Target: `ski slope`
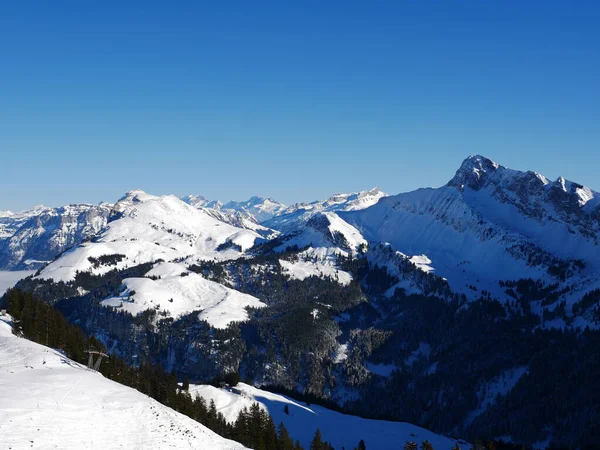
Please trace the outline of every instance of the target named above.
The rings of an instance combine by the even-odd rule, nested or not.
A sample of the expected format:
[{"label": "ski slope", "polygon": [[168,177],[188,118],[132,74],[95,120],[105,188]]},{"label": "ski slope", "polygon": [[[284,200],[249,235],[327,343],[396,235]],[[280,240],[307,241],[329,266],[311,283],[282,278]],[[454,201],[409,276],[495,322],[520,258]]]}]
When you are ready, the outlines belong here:
[{"label": "ski slope", "polygon": [[109,380],[68,359],[56,351],[13,335],[9,323],[0,320],[0,449],[104,449],[196,449],[235,450],[245,448],[240,444],[224,439],[200,424],[135,390]]},{"label": "ski slope", "polygon": [[[190,385],[190,394],[203,396],[207,401],[214,400],[218,411],[230,422],[235,421],[240,411],[251,406],[255,402],[268,411],[276,425],[283,422],[293,440],[299,440],[306,449],[310,448],[310,443],[317,428],[321,430],[323,439],[331,443],[335,449],[354,449],[362,438],[368,450],[397,450],[403,448],[406,441],[414,441],[419,444],[426,439],[438,450],[450,450],[457,441],[408,423],[371,420],[343,414],[315,405],[308,406],[284,396],[261,390],[240,382],[235,388],[242,394],[237,394],[228,390],[205,385]],[[465,442],[458,444],[464,449],[468,448]],[[287,404],[289,415],[283,411]]]}]

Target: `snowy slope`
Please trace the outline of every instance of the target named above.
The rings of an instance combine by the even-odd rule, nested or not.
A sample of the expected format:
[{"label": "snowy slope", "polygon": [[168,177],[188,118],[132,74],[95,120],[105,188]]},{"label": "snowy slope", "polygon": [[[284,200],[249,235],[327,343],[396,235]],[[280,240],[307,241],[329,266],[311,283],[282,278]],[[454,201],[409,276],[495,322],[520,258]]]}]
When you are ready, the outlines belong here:
[{"label": "snowy slope", "polygon": [[254,297],[239,292],[212,281],[206,279],[195,273],[189,272],[183,264],[169,263],[159,263],[145,275],[153,278],[129,278],[124,280],[125,287],[120,296],[104,300],[102,304],[116,308],[122,309],[134,315],[149,309],[155,309],[161,312],[166,311],[169,316],[176,318],[184,314],[200,310],[199,319],[205,320],[215,328],[225,328],[230,323],[236,321],[245,321],[248,317],[245,307],[259,308],[265,305]]},{"label": "snowy slope", "polygon": [[308,277],[314,276],[322,278],[330,278],[337,281],[343,285],[349,284],[352,280],[352,275],[349,273],[340,269],[337,262],[337,257],[341,252],[337,249],[321,247],[319,248],[310,248],[296,254],[293,260],[287,260],[281,259],[279,260],[283,273],[289,276],[293,279],[302,280]]},{"label": "snowy slope", "polygon": [[423,255],[430,270],[447,279],[453,288],[465,292],[470,284],[486,289],[502,299],[504,292],[498,288],[498,280],[512,280],[529,277],[553,282],[553,278],[548,272],[549,267],[558,264],[561,259],[568,260],[582,259],[587,267],[583,270],[573,269],[574,275],[569,281],[576,290],[595,286],[600,265],[600,210],[599,195],[589,189],[562,179],[552,182],[535,172],[523,172],[507,169],[481,156],[467,158],[449,184],[436,189],[429,188],[385,198],[372,207],[360,211],[340,212],[340,216],[355,227],[370,241],[390,243],[394,249],[408,255]]},{"label": "snowy slope", "polygon": [[309,220],[300,227],[297,231],[290,233],[282,238],[283,244],[277,248],[283,250],[288,247],[296,245],[300,248],[308,246],[315,248],[336,248],[344,252],[356,252],[361,245],[366,245],[367,241],[363,237],[361,233],[354,227],[343,220],[336,213],[328,212],[320,212],[311,216]]},{"label": "snowy slope", "polygon": [[270,240],[280,234],[276,231],[261,225],[257,223],[256,218],[247,212],[227,209],[201,208],[197,208],[203,210],[204,212],[218,220],[236,227],[255,231],[263,237]]},{"label": "snowy slope", "polygon": [[293,256],[293,259],[281,259],[280,263],[284,272],[294,279],[303,279],[310,276],[315,276],[323,278],[328,277],[336,280],[341,284],[347,285],[353,279],[350,274],[340,269],[337,260],[339,255],[346,256],[353,254],[357,254],[362,246],[366,246],[367,242],[356,228],[350,225],[333,212],[318,212],[310,217],[306,223],[295,232],[278,237],[281,243],[274,250],[281,252],[295,246],[303,250]]},{"label": "snowy slope", "polygon": [[[268,411],[276,424],[284,423],[292,439],[299,440],[304,447],[308,449],[312,438],[317,428],[321,430],[323,439],[329,442],[337,449],[345,448],[350,449],[355,448],[360,440],[364,440],[367,448],[375,450],[396,450],[403,447],[407,440],[420,443],[425,440],[430,441],[436,450],[449,450],[457,442],[452,439],[437,435],[425,429],[407,423],[370,420],[342,414],[316,405],[307,406],[282,395],[275,394],[241,383],[235,387],[242,395],[225,390],[203,385],[190,386],[190,392],[203,397],[209,401],[214,400],[218,411],[222,413],[228,421],[233,422],[244,407],[249,408],[253,402],[257,402]],[[290,415],[285,414],[284,409],[287,404]],[[461,448],[468,448],[465,444]]]},{"label": "snowy slope", "polygon": [[279,237],[281,244],[275,247],[275,251],[283,251],[288,248],[296,246],[301,249],[308,248],[300,253],[296,261],[280,261],[284,271],[294,279],[303,279],[309,276],[330,277],[336,279],[342,284],[348,284],[351,280],[351,276],[344,272],[340,271],[337,262],[337,255],[343,255],[356,254],[367,243],[360,231],[339,216],[336,212],[360,210],[374,204],[386,194],[376,188],[369,191],[349,194],[337,194],[322,202],[304,203],[294,205],[288,208],[280,214],[261,224],[282,233]]},{"label": "snowy slope", "polygon": [[109,380],[68,359],[56,351],[13,335],[8,324],[0,320],[0,446],[4,449],[181,449],[201,448],[220,450],[245,448],[240,444],[224,439],[193,420],[155,401],[142,393]]},{"label": "snowy slope", "polygon": [[[187,204],[173,196],[156,197],[141,191],[131,191],[113,207],[107,227],[91,242],[87,242],[67,252],[58,259],[47,266],[41,273],[40,277],[66,281],[73,279],[77,271],[90,271],[96,274],[105,273],[115,268],[119,269],[157,260],[171,261],[183,258],[193,262],[202,259],[226,259],[235,258],[240,255],[238,248],[243,251],[253,246],[256,240],[263,240],[259,234],[251,230],[234,227],[215,218],[210,215]],[[104,255],[124,255],[120,261],[108,264],[95,264],[89,258],[98,258]]]}]

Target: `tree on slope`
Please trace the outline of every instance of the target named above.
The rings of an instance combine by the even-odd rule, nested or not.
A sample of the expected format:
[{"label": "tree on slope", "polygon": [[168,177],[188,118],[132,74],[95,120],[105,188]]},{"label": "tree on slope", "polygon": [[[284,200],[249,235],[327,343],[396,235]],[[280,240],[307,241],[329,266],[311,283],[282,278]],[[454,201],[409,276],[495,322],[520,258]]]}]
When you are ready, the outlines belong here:
[{"label": "tree on slope", "polygon": [[322,442],[322,437],[320,429],[317,429],[313,438],[311,442],[310,449],[311,450],[324,450],[325,448],[323,440]]},{"label": "tree on slope", "polygon": [[289,434],[283,422],[281,422],[279,426],[279,446],[280,450],[294,450],[294,443]]}]

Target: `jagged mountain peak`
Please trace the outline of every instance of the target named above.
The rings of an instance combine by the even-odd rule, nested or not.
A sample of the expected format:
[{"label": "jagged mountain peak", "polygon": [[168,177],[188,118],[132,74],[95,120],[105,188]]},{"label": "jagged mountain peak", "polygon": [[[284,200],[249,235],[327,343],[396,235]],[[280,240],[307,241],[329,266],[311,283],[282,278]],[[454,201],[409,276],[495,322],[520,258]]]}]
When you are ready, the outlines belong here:
[{"label": "jagged mountain peak", "polygon": [[542,174],[531,171],[522,171],[509,169],[481,155],[473,155],[464,160],[457,172],[447,185],[456,189],[462,193],[466,190],[477,191],[489,189],[489,195],[498,199],[503,203],[509,203],[513,204],[526,215],[539,217],[557,214],[564,218],[568,215],[574,215],[579,216],[591,211],[600,205],[600,196],[590,188],[566,179],[561,176],[552,182]]},{"label": "jagged mountain peak", "polygon": [[506,168],[481,155],[472,155],[465,159],[457,171],[455,175],[447,185],[455,187],[461,191],[466,187],[477,190],[484,186],[490,176],[495,175],[497,171],[501,171],[506,170]]}]

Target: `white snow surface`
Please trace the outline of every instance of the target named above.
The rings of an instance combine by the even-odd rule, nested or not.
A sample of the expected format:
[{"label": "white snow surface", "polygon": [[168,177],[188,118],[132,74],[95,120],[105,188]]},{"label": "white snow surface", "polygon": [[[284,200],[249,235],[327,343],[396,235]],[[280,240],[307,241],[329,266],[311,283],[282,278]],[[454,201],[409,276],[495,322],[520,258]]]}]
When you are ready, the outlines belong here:
[{"label": "white snow surface", "polygon": [[[256,388],[240,382],[235,388],[242,393],[237,394],[228,390],[204,385],[190,385],[190,392],[203,397],[209,402],[214,399],[217,410],[230,422],[234,422],[243,407],[250,408],[255,401],[270,414],[276,425],[283,422],[293,440],[299,440],[307,450],[317,428],[321,429],[323,440],[330,442],[337,449],[353,449],[362,438],[368,449],[379,450],[396,450],[403,447],[406,441],[415,441],[419,444],[425,440],[430,441],[436,450],[449,450],[457,441],[408,423],[371,420],[343,414],[315,405],[308,406],[284,396]],[[287,404],[290,415],[285,414],[284,409]]]},{"label": "white snow surface", "polygon": [[[498,281],[526,278],[540,279],[549,283],[553,282],[547,271],[547,265],[533,265],[528,263],[528,258],[539,253],[555,257],[581,259],[587,264],[587,274],[600,271],[600,224],[585,212],[598,207],[598,195],[589,189],[560,179],[553,183],[538,174],[507,169],[480,156],[467,158],[451,182],[439,188],[428,188],[381,199],[372,207],[358,211],[338,212],[339,216],[354,227],[370,242],[387,242],[396,250],[406,255],[426,255],[411,260],[423,270],[435,269],[435,274],[447,279],[453,289],[470,295],[468,285],[474,285],[491,292],[494,297],[508,299],[505,292],[499,288]],[[568,280],[584,285],[581,279]],[[578,216],[572,211],[579,207]]]},{"label": "white snow surface", "polygon": [[[183,258],[193,261],[204,259],[224,260],[239,257],[241,253],[231,248],[221,251],[217,250],[219,245],[231,242],[240,246],[243,251],[251,247],[256,239],[263,239],[259,234],[251,230],[238,228],[220,221],[201,210],[196,209],[173,196],[156,197],[139,190],[130,192],[114,206],[113,211],[121,216],[109,222],[106,228],[91,242],[87,242],[72,249],[44,268],[39,277],[56,281],[68,281],[74,278],[77,271],[90,271],[96,274],[102,274],[116,268],[120,269],[158,260],[170,261]],[[126,258],[115,265],[103,265],[95,269],[89,259],[112,254],[123,254]]]},{"label": "white snow surface", "polygon": [[7,290],[12,287],[20,280],[27,277],[27,276],[32,275],[36,271],[0,271],[0,296],[4,295]]},{"label": "white snow surface", "polygon": [[124,288],[119,297],[113,297],[102,301],[103,305],[122,309],[134,315],[149,309],[155,309],[160,312],[166,311],[168,315],[175,318],[191,312],[201,310],[198,316],[200,320],[205,320],[212,326],[216,328],[225,328],[232,322],[244,321],[248,319],[246,307],[260,308],[266,305],[256,298],[206,279],[198,274],[188,271],[183,264],[173,263],[158,263],[147,273],[145,277],[159,277],[159,279],[143,278],[129,278],[124,280]]},{"label": "white snow surface", "polygon": [[245,212],[255,218],[258,223],[263,222],[279,214],[286,209],[286,206],[279,202],[271,198],[264,198],[255,196],[248,199],[250,200],[240,202],[234,201],[229,202],[223,205],[222,209],[227,210],[231,210]]},{"label": "white snow surface", "polygon": [[280,259],[279,261],[282,267],[283,273],[289,275],[292,279],[303,280],[308,277],[313,276],[324,278],[330,278],[343,285],[348,285],[352,280],[352,275],[349,273],[340,269],[337,264],[337,255],[344,252],[329,248],[320,247],[316,248],[310,248],[297,254],[297,260],[291,261]]},{"label": "white snow surface", "polygon": [[298,232],[314,215],[321,212],[356,211],[372,206],[378,202],[380,198],[384,197],[387,195],[376,187],[368,191],[357,192],[350,194],[336,194],[324,201],[318,201],[310,203],[298,203],[289,207],[270,219],[263,223],[264,226],[286,233]]},{"label": "white snow surface", "polygon": [[291,206],[281,212],[269,220],[262,223],[267,227],[284,232],[291,232],[300,228],[314,215],[320,212],[355,211],[370,207],[387,195],[377,188],[367,191],[345,194],[336,194],[324,201],[317,201],[310,203],[299,203]]},{"label": "white snow surface", "polygon": [[202,425],[135,390],[112,381],[67,358],[57,351],[13,335],[9,323],[0,320],[0,447],[13,450],[28,449],[194,449],[235,450],[245,448],[240,444],[224,439]]},{"label": "white snow surface", "polygon": [[291,246],[295,245],[301,248],[308,246],[315,248],[329,248],[339,253],[341,252],[347,255],[349,252],[356,253],[359,247],[368,243],[356,228],[342,219],[335,213],[327,212],[329,213],[317,213],[311,216],[310,220],[301,226],[299,230],[290,234],[276,250],[282,251]]}]

